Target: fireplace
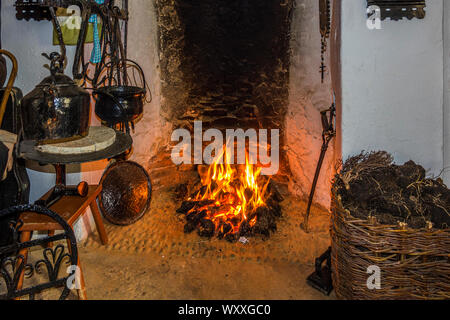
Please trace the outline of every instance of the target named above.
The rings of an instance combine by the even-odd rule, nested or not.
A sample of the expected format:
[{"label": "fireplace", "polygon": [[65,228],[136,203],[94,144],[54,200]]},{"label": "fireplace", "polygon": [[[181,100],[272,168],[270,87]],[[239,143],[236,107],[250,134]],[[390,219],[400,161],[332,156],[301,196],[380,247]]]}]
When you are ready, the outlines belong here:
[{"label": "fireplace", "polygon": [[[155,40],[156,48],[146,51],[133,52],[133,40],[142,41],[142,34],[136,39],[130,38],[130,55],[135,54],[148,74],[153,74],[152,82],[153,104],[146,107],[143,119],[136,126],[133,158],[147,169],[151,178],[154,192],[150,211],[134,225],[123,228],[107,225],[108,232],[116,234],[109,247],[133,252],[159,252],[162,256],[211,257],[263,261],[286,261],[311,262],[330,245],[329,226],[330,184],[335,166],[334,147],[330,147],[320,177],[310,221],[310,233],[305,233],[300,226],[306,211],[306,201],[310,190],[322,143],[320,111],[329,107],[332,101],[330,75],[325,73],[325,82],[321,84],[320,65],[321,40],[319,30],[319,3],[295,0],[245,1],[207,1],[157,0],[146,8],[154,14],[151,28],[131,23],[130,30],[148,30]],[[279,130],[279,144],[280,166],[277,174],[263,177],[258,187],[264,188],[270,177],[270,196],[272,188],[281,196],[275,201],[281,211],[274,224],[270,223],[270,238],[267,233],[224,241],[226,237],[201,237],[198,231],[208,234],[209,223],[191,233],[185,233],[186,216],[177,212],[184,203],[197,197],[202,187],[202,179],[211,167],[209,163],[175,164],[171,156],[179,141],[171,139],[176,130],[185,130],[191,134],[193,147],[195,143],[195,126],[200,121],[202,125],[201,134],[210,129],[217,129],[225,138],[227,129],[258,130]],[[98,246],[96,238],[89,238],[87,245]],[[151,52],[147,60],[141,61],[146,52]],[[251,170],[260,168],[258,163]],[[247,152],[251,148],[247,141]],[[233,167],[239,174],[241,169]]]},{"label": "fireplace", "polygon": [[[183,128],[194,133],[194,122],[201,121],[203,133],[212,128],[221,130],[225,138],[225,129],[265,129],[269,131],[273,129],[279,130],[279,169],[275,179],[292,193],[303,198],[307,197],[312,181],[321,143],[321,127],[319,111],[327,108],[332,101],[329,75],[323,85],[320,80],[320,34],[318,30],[318,4],[307,4],[303,1],[286,0],[208,1],[195,2],[180,0],[159,0],[155,2],[160,80],[160,116],[169,128],[157,146],[158,150],[147,164],[155,174],[156,188],[170,184],[182,183],[192,178],[191,172],[197,168],[184,165],[176,167],[170,159],[171,148],[175,143],[169,140],[174,129]],[[320,181],[317,194],[318,203],[327,208],[330,200],[329,194],[330,178],[334,171],[332,149],[325,162],[323,175]]]},{"label": "fireplace", "polygon": [[281,215],[281,208],[279,203],[283,198],[270,178],[261,176],[262,168],[250,163],[248,153],[246,155],[245,164],[241,165],[230,164],[230,158],[225,145],[224,148],[223,160],[218,157],[213,164],[203,170],[198,170],[201,175],[201,181],[197,185],[196,190],[189,196],[187,191],[192,184],[181,185],[178,197],[185,198],[177,212],[185,217],[186,221],[184,228],[184,233],[190,233],[196,230],[199,236],[212,239],[215,235],[220,239],[224,238],[230,242],[239,241],[245,243],[249,240],[245,237],[259,235],[268,238],[277,228],[276,221]]},{"label": "fireplace", "polygon": [[[194,121],[201,122],[203,132],[212,128],[223,131],[224,136],[226,129],[241,129],[245,131],[249,129],[278,129],[282,146],[286,141],[284,122],[289,99],[290,41],[292,17],[294,1],[273,0],[269,1],[204,1],[195,3],[181,0],[173,1],[162,0],[156,1],[161,77],[161,116],[174,128],[184,128],[194,133]],[[158,159],[152,159],[152,166],[158,165],[158,161],[167,164],[168,150],[164,145],[165,152],[159,152]],[[282,153],[280,176],[289,174],[289,166],[285,153]],[[167,169],[163,173],[167,178]]]}]

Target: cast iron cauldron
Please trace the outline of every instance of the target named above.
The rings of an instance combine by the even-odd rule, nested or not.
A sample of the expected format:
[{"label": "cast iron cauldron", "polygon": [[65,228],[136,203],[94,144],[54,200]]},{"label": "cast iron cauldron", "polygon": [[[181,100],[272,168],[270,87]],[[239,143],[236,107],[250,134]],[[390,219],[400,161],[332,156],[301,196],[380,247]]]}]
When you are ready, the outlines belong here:
[{"label": "cast iron cauldron", "polygon": [[[130,121],[132,123],[143,114],[144,103],[147,93],[147,84],[143,70],[135,61],[128,59],[124,59],[121,63],[119,69],[124,69],[124,75],[112,83],[110,80],[109,85],[98,88],[93,92],[93,96],[96,101],[95,112],[98,117],[109,125],[126,124],[127,128]],[[142,87],[135,84],[130,84],[124,79],[128,79],[129,81],[139,79],[142,81]],[[128,69],[133,70],[133,77],[128,77]]]},{"label": "cast iron cauldron", "polygon": [[114,124],[122,122],[127,122],[136,120],[143,112],[144,104],[146,93],[145,87],[143,88],[132,86],[108,86],[97,89],[93,93],[96,97],[95,114],[102,120],[109,124]]},{"label": "cast iron cauldron", "polygon": [[59,72],[52,66],[52,75],[44,79],[36,88],[23,98],[21,105],[24,133],[24,140],[35,140],[40,142],[51,143],[84,137],[88,134],[90,109],[90,95],[87,91],[80,87],[69,77]]}]

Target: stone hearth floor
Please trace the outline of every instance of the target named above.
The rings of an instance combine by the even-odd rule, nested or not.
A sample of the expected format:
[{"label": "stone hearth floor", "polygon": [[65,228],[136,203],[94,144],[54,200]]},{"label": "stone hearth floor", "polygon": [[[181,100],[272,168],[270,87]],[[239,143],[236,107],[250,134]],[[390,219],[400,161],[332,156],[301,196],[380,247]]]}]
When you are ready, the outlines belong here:
[{"label": "stone hearth floor", "polygon": [[306,278],[313,270],[314,258],[323,253],[329,245],[329,214],[324,210],[313,208],[311,223],[312,232],[308,234],[299,229],[306,206],[305,202],[291,197],[286,198],[282,203],[283,217],[278,223],[278,231],[270,239],[250,238],[250,243],[246,245],[214,239],[202,239],[195,233],[187,235],[183,233],[184,221],[174,213],[180,203],[173,200],[171,190],[161,190],[154,193],[151,209],[142,220],[131,226],[123,227],[105,224],[111,243],[107,246],[102,246],[95,232],[80,248],[80,256],[85,275],[89,299],[331,299],[335,296],[327,297],[306,285]]},{"label": "stone hearth floor", "polygon": [[[155,253],[147,253],[141,254],[116,251],[109,251],[102,248],[82,248],[79,252],[81,258],[88,299],[93,300],[325,300],[336,299],[334,292],[328,297],[313,289],[306,284],[306,277],[313,272],[314,266],[284,261],[245,261],[227,258],[221,260],[206,258],[165,257]],[[57,300],[62,292],[58,289],[51,289],[35,296],[37,300]],[[29,287],[47,282],[44,271],[44,275],[36,274],[30,279],[25,279],[24,287]],[[38,259],[43,259],[41,250],[30,253],[30,262],[36,263]],[[72,291],[67,300],[77,300],[76,291]],[[65,268],[61,268],[59,276],[65,277]]]},{"label": "stone hearth floor", "polygon": [[[120,300],[124,299],[139,300],[193,299],[216,300],[228,299],[247,300],[302,300],[335,299],[334,292],[328,297],[307,286],[305,278],[314,270],[312,266],[286,262],[254,262],[226,259],[220,261],[208,258],[203,258],[163,257],[155,253],[139,254],[133,254],[116,251],[108,251],[101,249],[84,249],[80,251],[85,276],[88,299],[97,300]],[[72,294],[71,299],[75,298]]]},{"label": "stone hearth floor", "polygon": [[106,247],[102,246],[95,231],[81,247],[92,249],[102,249],[113,252],[117,251],[140,254],[155,253],[167,257],[204,258],[220,261],[227,258],[244,261],[261,262],[290,262],[304,264],[313,264],[315,258],[321,255],[330,245],[329,227],[330,223],[329,213],[325,210],[314,207],[311,213],[310,225],[311,233],[305,233],[300,227],[306,207],[305,202],[290,196],[281,203],[283,216],[278,222],[278,230],[267,240],[258,237],[249,239],[249,244],[231,243],[216,238],[208,239],[199,237],[196,232],[189,234],[183,233],[184,217],[175,215],[180,202],[173,199],[173,193],[167,189],[157,191],[153,195],[150,211],[139,221],[133,225],[124,227],[104,223],[109,237],[109,243]]}]

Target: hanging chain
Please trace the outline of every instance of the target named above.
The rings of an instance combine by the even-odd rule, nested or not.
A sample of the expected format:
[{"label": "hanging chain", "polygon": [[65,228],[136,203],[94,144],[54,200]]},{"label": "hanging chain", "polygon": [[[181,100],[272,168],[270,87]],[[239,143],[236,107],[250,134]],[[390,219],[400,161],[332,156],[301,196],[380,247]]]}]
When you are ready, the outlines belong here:
[{"label": "hanging chain", "polygon": [[322,84],[324,82],[325,74],[328,70],[325,64],[325,54],[327,50],[328,46],[328,40],[330,36],[331,28],[331,5],[330,0],[319,0],[320,25],[321,41],[321,63],[320,67],[321,79]]}]

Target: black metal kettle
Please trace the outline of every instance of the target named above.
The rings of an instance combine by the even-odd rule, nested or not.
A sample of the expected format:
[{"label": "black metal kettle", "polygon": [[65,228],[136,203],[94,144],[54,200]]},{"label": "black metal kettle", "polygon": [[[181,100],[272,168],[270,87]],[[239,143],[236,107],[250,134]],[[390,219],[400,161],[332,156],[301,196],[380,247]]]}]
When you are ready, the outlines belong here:
[{"label": "black metal kettle", "polygon": [[35,140],[44,143],[51,143],[75,139],[83,137],[88,134],[89,127],[90,105],[90,94],[84,89],[79,86],[69,77],[63,74],[63,64],[64,62],[59,53],[54,52],[49,56],[44,54],[51,62],[50,70],[52,75],[47,77],[22,99],[21,109],[25,140]]}]

